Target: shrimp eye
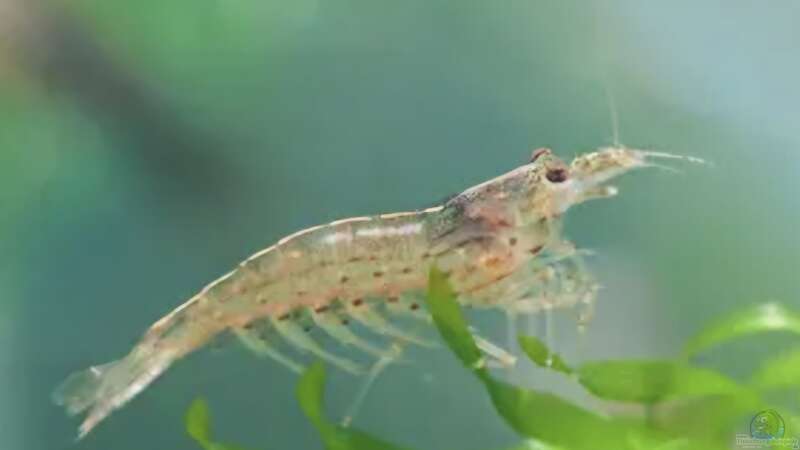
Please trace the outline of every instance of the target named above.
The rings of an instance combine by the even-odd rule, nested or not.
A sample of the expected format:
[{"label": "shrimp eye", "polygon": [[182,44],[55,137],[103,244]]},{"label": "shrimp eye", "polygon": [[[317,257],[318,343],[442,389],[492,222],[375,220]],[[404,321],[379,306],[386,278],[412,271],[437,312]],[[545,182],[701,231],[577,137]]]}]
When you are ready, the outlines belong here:
[{"label": "shrimp eye", "polygon": [[539,148],[534,150],[532,154],[529,162],[532,163],[536,161],[537,159],[543,155],[547,154],[551,154],[552,152],[550,149],[546,148]]},{"label": "shrimp eye", "polygon": [[566,169],[560,168],[558,169],[552,169],[547,171],[546,177],[550,182],[555,183],[560,183],[566,181],[568,177]]}]

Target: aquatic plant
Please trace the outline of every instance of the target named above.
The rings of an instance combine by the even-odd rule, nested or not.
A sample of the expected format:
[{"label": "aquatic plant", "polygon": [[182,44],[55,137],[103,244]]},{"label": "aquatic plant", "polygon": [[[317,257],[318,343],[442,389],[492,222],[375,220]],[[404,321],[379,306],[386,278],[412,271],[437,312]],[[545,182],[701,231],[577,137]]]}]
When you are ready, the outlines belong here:
[{"label": "aquatic plant", "polygon": [[[776,303],[766,303],[737,311],[713,323],[687,342],[681,354],[672,359],[595,361],[572,366],[535,337],[519,335],[519,346],[535,365],[552,370],[572,379],[595,397],[604,401],[640,405],[644,413],[637,417],[601,414],[584,408],[550,393],[522,388],[495,378],[490,372],[468,328],[447,277],[436,269],[430,272],[427,301],[438,331],[446,344],[486,391],[497,413],[524,441],[512,450],[534,449],[541,450],[684,450],[729,448],[736,435],[736,426],[742,419],[769,408],[768,395],[777,391],[791,391],[796,397],[800,390],[800,347],[789,350],[762,363],[750,380],[741,382],[697,362],[697,356],[711,348],[739,339],[763,333],[783,332],[800,336],[800,314]],[[399,450],[412,448],[387,442],[352,427],[343,427],[324,414],[325,367],[319,361],[307,369],[299,381],[296,392],[300,407],[319,434],[327,450]],[[242,446],[220,443],[213,439],[208,404],[202,399],[196,399],[186,414],[186,431],[205,450],[247,450]],[[790,426],[781,432],[791,437],[791,424],[800,423],[800,412],[782,410]]]}]

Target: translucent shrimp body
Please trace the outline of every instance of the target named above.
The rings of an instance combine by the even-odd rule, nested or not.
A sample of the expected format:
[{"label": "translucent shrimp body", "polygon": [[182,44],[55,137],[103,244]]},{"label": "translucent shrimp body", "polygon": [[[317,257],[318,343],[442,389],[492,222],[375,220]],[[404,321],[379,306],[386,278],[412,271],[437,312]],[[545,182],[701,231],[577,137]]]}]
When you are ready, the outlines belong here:
[{"label": "translucent shrimp body", "polygon": [[[606,182],[630,170],[651,165],[653,159],[672,156],[625,148],[610,148],[580,156],[568,166],[545,149],[536,150],[528,164],[467,190],[440,206],[419,211],[347,219],[303,230],[254,255],[151,326],[138,344],[122,359],[71,375],[54,394],[55,400],[73,414],[89,411],[78,432],[81,438],[114,411],[136,396],[178,359],[199,348],[221,333],[234,333],[247,348],[277,360],[292,370],[299,371],[303,367],[276,347],[279,343],[319,357],[347,371],[361,374],[362,366],[328,351],[306,331],[313,326],[339,342],[381,359],[390,354],[374,337],[382,335],[398,342],[426,344],[399,324],[397,316],[408,315],[424,320],[428,318],[419,299],[426,287],[428,270],[434,265],[448,274],[462,304],[479,308],[492,308],[514,313],[531,313],[539,310],[592,304],[595,288],[573,246],[560,236],[560,217],[570,206],[590,199],[612,196],[617,191]],[[491,354],[496,347],[486,341],[482,347]],[[358,322],[362,337],[350,324]]]}]

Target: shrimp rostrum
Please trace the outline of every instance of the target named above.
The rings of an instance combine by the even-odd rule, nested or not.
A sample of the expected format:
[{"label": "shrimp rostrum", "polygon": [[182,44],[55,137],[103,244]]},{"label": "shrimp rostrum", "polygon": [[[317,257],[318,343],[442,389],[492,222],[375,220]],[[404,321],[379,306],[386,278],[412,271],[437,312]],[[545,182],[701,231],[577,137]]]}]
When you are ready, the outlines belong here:
[{"label": "shrimp rostrum", "polygon": [[[581,155],[567,165],[546,149],[536,150],[527,164],[462,192],[442,205],[420,211],[351,218],[302,230],[249,257],[231,272],[205,287],[196,295],[152,325],[124,358],[71,375],[54,393],[55,401],[72,414],[87,412],[78,434],[82,437],[115,410],[123,406],[156,379],[176,361],[222,334],[234,334],[248,349],[273,358],[295,372],[303,367],[278,344],[321,358],[348,372],[362,373],[361,365],[328,351],[308,330],[316,327],[332,339],[380,360],[388,353],[377,338],[382,336],[396,342],[425,344],[397,318],[406,315],[430,319],[419,297],[425,293],[428,272],[434,265],[447,275],[462,305],[522,314],[547,309],[592,305],[596,285],[584,269],[578,250],[561,236],[560,218],[572,206],[588,200],[613,196],[617,190],[607,182],[633,169],[651,166],[656,158],[672,158],[666,154],[616,147]],[[477,341],[488,354],[497,348],[484,340]]]}]

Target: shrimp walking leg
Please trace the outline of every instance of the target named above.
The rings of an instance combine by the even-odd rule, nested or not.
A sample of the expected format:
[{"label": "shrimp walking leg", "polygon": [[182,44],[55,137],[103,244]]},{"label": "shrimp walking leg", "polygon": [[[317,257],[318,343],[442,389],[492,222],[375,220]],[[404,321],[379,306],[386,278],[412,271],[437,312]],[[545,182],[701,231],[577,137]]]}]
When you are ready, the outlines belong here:
[{"label": "shrimp walking leg", "polygon": [[323,314],[312,312],[311,316],[315,324],[335,340],[346,346],[351,346],[375,357],[381,358],[391,355],[390,350],[382,349],[371,344],[369,342],[355,334],[345,323],[345,319],[334,313],[330,312]]},{"label": "shrimp walking leg", "polygon": [[425,347],[434,348],[436,344],[399,328],[391,324],[382,316],[375,311],[367,307],[354,307],[350,309],[350,316],[363,325],[376,333]]},{"label": "shrimp walking leg", "polygon": [[305,370],[304,366],[285,356],[268,343],[260,336],[252,330],[239,329],[234,329],[234,333],[244,346],[258,355],[269,357],[281,364],[293,372],[300,374]]},{"label": "shrimp walking leg", "polygon": [[[432,324],[433,320],[431,316],[419,307],[420,295],[414,295],[408,294],[403,296],[388,306],[387,310],[399,316],[405,317],[409,317],[426,325]],[[491,358],[490,364],[494,366],[505,368],[513,367],[516,363],[516,358],[511,352],[504,349],[485,338],[479,335],[475,328],[470,329],[479,349],[487,356]]]},{"label": "shrimp walking leg", "polygon": [[475,329],[471,328],[470,330],[477,346],[480,351],[491,358],[490,365],[508,369],[513,367],[516,365],[517,359],[514,355],[483,337],[479,335]]},{"label": "shrimp walking leg", "polygon": [[341,424],[344,428],[349,426],[360,409],[365,399],[378,377],[388,366],[396,361],[401,355],[404,347],[401,343],[397,342],[392,345],[390,352],[377,360],[370,369],[367,374],[365,379],[352,403],[344,417],[342,419]]},{"label": "shrimp walking leg", "polygon": [[307,351],[315,356],[320,358],[349,373],[357,375],[363,373],[363,370],[358,364],[347,359],[335,355],[323,349],[317,342],[312,339],[302,327],[290,320],[283,320],[271,318],[270,321],[275,329],[287,342],[301,350]]}]

